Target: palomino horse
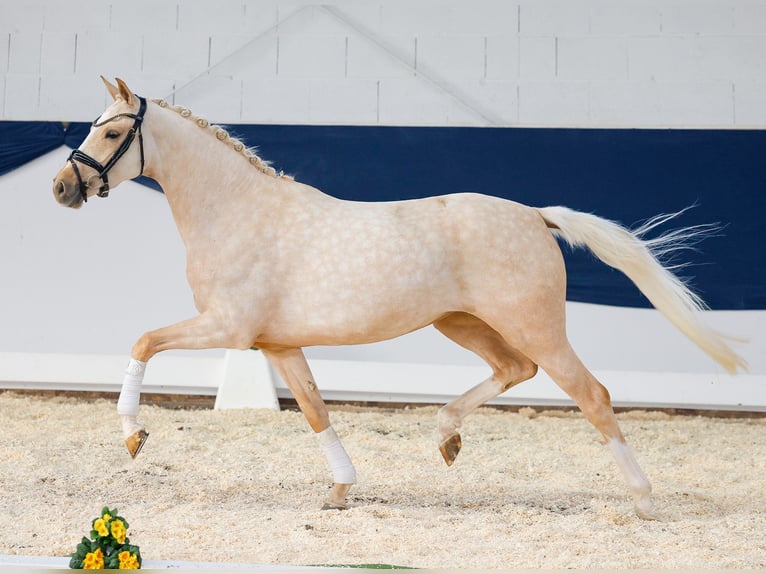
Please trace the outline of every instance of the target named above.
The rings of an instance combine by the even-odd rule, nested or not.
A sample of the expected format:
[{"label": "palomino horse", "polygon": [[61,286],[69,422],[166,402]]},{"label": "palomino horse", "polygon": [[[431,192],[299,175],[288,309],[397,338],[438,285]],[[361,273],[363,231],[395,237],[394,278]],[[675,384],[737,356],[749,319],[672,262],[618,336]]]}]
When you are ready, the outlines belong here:
[{"label": "palomino horse", "polygon": [[449,466],[462,448],[458,428],[471,411],[515,385],[534,376],[539,366],[570,396],[605,439],[627,481],[640,517],[652,518],[651,486],[620,431],[607,391],[584,366],[571,347],[565,332],[565,266],[556,236],[575,246],[585,246],[607,264],[624,272],[666,317],[729,372],[746,365],[721,338],[698,319],[701,302],[684,284],[658,262],[657,255],[679,246],[695,229],[648,241],[610,221],[562,207],[535,208],[480,194],[456,194],[410,201],[367,203],[339,200],[276,172],[240,142],[188,110],[136,96],[119,78],[115,86],[103,80],[114,101],[93,125],[88,136],[54,180],[53,195],[63,205],[77,209],[94,194],[105,196],[111,186],[144,173],[161,183],[187,251],[187,274],[199,316],[142,335],[134,345],[117,406],[130,455],[137,455],[148,435],[138,421],[140,387],[147,361],[164,349],[260,348],[292,392],[327,457],[334,480],[327,506],[343,509],[348,491],[356,479],[355,469],[334,430],[301,348],[305,346],[359,344],[389,339],[431,324],[452,340],[482,357],[492,369],[492,376],[441,408],[437,420],[440,451]]}]

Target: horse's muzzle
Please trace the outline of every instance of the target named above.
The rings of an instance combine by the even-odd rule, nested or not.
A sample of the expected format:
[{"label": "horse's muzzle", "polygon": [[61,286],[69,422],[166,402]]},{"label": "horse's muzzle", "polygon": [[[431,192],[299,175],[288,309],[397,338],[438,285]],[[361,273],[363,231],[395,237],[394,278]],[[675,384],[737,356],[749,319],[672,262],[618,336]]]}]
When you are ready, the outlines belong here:
[{"label": "horse's muzzle", "polygon": [[82,207],[83,201],[80,191],[79,186],[76,182],[70,182],[66,180],[66,178],[59,176],[53,181],[53,191],[54,197],[59,204],[76,209]]}]

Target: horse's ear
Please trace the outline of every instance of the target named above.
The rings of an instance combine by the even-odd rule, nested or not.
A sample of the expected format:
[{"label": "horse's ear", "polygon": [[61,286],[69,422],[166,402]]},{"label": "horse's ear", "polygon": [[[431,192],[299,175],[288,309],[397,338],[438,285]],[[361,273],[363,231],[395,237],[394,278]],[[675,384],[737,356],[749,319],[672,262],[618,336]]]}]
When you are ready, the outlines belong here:
[{"label": "horse's ear", "polygon": [[129,105],[133,104],[134,95],[125,82],[121,78],[116,78],[117,83],[119,88],[119,96]]},{"label": "horse's ear", "polygon": [[112,98],[116,100],[119,95],[119,88],[108,81],[104,76],[100,76],[102,81]]}]

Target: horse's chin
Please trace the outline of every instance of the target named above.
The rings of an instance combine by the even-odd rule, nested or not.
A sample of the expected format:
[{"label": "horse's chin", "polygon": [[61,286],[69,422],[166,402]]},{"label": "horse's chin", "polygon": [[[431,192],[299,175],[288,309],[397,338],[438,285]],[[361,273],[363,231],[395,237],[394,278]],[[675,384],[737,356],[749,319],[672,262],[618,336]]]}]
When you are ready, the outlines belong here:
[{"label": "horse's chin", "polygon": [[79,196],[75,196],[72,200],[67,203],[62,203],[63,206],[69,208],[76,209],[80,209],[84,203],[83,199]]},{"label": "horse's chin", "polygon": [[65,197],[61,195],[54,196],[56,200],[61,206],[69,208],[76,209],[81,208],[84,202],[82,195],[78,193],[74,193],[69,197]]}]

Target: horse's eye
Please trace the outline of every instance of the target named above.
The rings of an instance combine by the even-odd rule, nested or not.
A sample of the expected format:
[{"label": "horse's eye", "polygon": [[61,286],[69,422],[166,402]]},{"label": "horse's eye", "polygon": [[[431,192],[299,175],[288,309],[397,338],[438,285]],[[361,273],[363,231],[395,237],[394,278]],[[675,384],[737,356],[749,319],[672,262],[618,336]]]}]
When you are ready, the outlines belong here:
[{"label": "horse's eye", "polygon": [[118,131],[112,130],[110,130],[106,132],[105,137],[107,139],[117,139],[120,135]]}]

